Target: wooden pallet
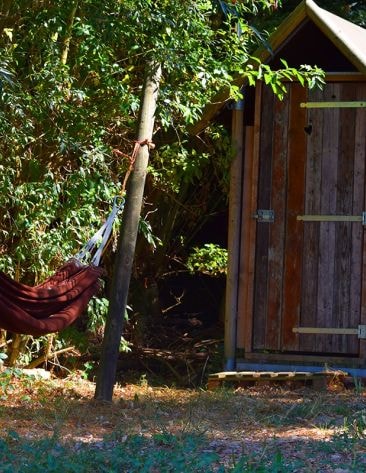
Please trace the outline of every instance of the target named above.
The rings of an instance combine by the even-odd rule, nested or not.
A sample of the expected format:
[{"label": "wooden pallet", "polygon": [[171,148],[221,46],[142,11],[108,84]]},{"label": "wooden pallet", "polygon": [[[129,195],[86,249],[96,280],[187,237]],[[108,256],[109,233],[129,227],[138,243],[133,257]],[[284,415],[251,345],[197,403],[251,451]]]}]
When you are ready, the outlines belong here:
[{"label": "wooden pallet", "polygon": [[262,382],[280,382],[297,381],[304,382],[309,381],[315,389],[326,389],[328,380],[347,376],[347,373],[340,371],[324,371],[318,372],[296,371],[283,371],[279,372],[269,371],[242,371],[238,372],[220,372],[208,375],[208,389],[214,389],[219,387],[228,382],[232,383],[243,384]]}]

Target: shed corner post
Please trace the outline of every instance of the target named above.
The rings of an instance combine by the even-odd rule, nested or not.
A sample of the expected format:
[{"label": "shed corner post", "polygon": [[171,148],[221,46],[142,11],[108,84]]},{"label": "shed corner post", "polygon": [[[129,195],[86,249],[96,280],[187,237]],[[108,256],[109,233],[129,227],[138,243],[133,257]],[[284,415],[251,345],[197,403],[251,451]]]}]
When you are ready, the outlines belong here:
[{"label": "shed corner post", "polygon": [[244,101],[237,101],[232,108],[232,145],[234,150],[234,154],[230,169],[229,211],[228,222],[228,260],[227,277],[225,301],[225,330],[224,345],[225,371],[234,371],[236,367],[237,328],[238,296],[238,289],[240,258],[240,239],[242,199],[243,152],[244,146]]}]

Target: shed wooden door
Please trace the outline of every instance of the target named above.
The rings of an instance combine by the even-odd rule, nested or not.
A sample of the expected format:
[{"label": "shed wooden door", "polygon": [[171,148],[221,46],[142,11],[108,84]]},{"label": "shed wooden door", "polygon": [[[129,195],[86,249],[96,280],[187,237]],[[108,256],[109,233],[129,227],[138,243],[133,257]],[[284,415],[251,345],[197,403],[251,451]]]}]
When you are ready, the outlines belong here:
[{"label": "shed wooden door", "polygon": [[357,335],[301,334],[292,332],[294,327],[345,328],[357,328],[364,317],[361,309],[365,303],[366,290],[364,229],[361,222],[304,222],[297,219],[298,215],[361,215],[365,209],[366,108],[300,109],[300,102],[321,101],[360,101],[366,99],[366,83],[330,83],[321,91],[308,91],[296,84],[289,86],[289,95],[280,103],[268,88],[263,88],[261,103],[257,113],[261,112],[257,208],[274,210],[274,223],[257,223],[256,234],[252,343],[254,351],[294,352],[336,354],[359,356],[360,344]]}]

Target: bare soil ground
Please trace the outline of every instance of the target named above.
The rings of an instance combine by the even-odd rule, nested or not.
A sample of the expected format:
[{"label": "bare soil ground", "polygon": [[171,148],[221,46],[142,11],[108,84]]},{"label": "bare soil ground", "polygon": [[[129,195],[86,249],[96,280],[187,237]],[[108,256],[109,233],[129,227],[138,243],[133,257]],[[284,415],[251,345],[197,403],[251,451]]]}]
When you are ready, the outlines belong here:
[{"label": "bare soil ground", "polygon": [[[325,473],[366,472],[366,391],[362,387],[347,389],[335,383],[325,392],[318,392],[302,386],[276,385],[269,384],[247,388],[228,388],[211,391],[200,389],[179,389],[168,387],[151,387],[144,379],[139,383],[116,386],[113,403],[109,404],[98,403],[93,400],[94,384],[75,375],[65,379],[37,380],[14,373],[5,376],[3,372],[0,376],[0,438],[19,436],[30,441],[55,436],[77,448],[86,444],[108,449],[111,441],[122,443],[135,434],[148,439],[160,434],[179,436],[191,434],[203,440],[201,450],[203,454],[217,453],[222,471],[285,472],[314,472]],[[242,458],[242,469],[230,469]]]}]

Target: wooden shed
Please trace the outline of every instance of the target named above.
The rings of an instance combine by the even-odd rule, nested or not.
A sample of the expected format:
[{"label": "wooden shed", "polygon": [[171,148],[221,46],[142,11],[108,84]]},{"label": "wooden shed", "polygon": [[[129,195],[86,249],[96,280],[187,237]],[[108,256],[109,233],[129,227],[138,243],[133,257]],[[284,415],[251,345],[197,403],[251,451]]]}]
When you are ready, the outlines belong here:
[{"label": "wooden shed", "polygon": [[304,0],[279,27],[270,39],[273,55],[266,50],[259,51],[258,56],[274,68],[281,67],[280,57],[295,67],[305,64],[317,65],[326,71],[326,84],[323,90],[308,90],[297,83],[288,83],[285,99],[280,102],[268,87],[260,83],[254,88],[246,88],[243,103],[232,110],[232,131],[237,153],[232,166],[229,223],[229,272],[227,282],[225,337],[226,370],[267,369],[277,370],[305,368],[315,371],[326,365],[346,369],[352,374],[366,376],[366,244],[364,231],[366,223],[366,30],[320,8],[311,0]]}]

